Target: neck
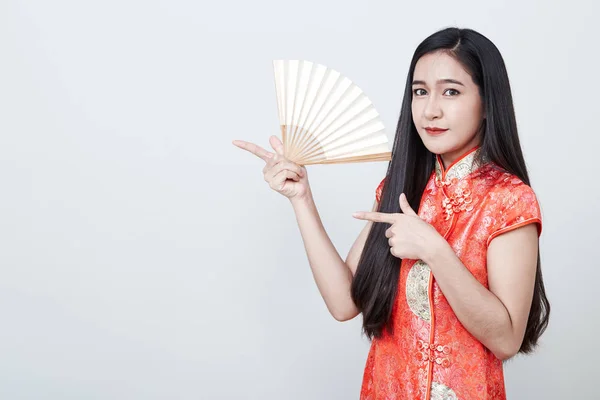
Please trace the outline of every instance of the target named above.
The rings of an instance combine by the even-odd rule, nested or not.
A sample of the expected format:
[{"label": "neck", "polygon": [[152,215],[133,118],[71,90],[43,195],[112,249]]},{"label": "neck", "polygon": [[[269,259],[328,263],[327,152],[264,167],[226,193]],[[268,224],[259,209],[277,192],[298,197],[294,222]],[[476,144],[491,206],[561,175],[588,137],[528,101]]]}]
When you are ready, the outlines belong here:
[{"label": "neck", "polygon": [[481,144],[483,128],[483,120],[482,125],[478,131],[466,145],[457,150],[445,153],[440,155],[440,157],[443,163],[444,169],[448,169],[452,164],[457,162],[458,160],[466,155],[476,148],[479,148]]},{"label": "neck", "polygon": [[458,161],[464,156],[468,154],[472,151],[479,146],[474,146],[466,149],[462,149],[459,151],[442,154],[440,155],[443,165],[446,170],[451,166]]},{"label": "neck", "polygon": [[465,146],[458,150],[453,151],[445,153],[440,155],[440,157],[443,163],[444,168],[447,169],[454,163],[458,161],[461,158],[468,154],[475,149],[480,147],[479,140],[474,140]]}]

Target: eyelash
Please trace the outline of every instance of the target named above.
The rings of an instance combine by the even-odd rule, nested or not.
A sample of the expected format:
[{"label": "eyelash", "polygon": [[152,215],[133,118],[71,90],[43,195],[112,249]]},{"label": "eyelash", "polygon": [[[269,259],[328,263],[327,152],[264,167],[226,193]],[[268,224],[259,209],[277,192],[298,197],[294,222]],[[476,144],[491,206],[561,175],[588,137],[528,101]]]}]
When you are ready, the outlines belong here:
[{"label": "eyelash", "polygon": [[[456,92],[456,94],[454,95],[449,96],[452,97],[459,95],[460,93],[459,91],[455,89],[449,88],[443,93],[450,90]],[[413,90],[413,95],[418,96],[417,91],[421,90],[425,90],[421,88],[418,88]]]}]

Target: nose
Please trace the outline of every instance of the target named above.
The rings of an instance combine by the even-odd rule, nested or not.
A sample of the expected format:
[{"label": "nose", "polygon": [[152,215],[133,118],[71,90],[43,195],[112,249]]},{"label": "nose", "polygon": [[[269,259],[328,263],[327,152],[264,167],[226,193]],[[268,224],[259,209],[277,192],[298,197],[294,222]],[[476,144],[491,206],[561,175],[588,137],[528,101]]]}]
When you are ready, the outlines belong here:
[{"label": "nose", "polygon": [[424,117],[428,120],[440,119],[442,115],[442,111],[438,101],[435,96],[429,96],[426,104],[424,110]]}]

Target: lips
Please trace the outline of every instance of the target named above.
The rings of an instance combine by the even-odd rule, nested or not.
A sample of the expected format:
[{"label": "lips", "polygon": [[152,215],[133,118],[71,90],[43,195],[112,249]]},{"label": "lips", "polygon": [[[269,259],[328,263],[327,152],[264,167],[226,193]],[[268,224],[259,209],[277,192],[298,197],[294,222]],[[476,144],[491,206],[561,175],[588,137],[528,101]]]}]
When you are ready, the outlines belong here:
[{"label": "lips", "polygon": [[425,129],[429,134],[436,135],[440,134],[448,130],[449,129],[445,129],[434,127],[428,127],[430,128],[425,128]]}]

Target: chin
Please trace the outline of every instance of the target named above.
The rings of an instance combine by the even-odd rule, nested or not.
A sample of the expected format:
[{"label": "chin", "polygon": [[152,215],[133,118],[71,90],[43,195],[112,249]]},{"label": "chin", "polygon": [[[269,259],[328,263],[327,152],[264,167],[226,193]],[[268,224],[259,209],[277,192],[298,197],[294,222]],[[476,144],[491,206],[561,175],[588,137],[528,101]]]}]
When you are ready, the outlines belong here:
[{"label": "chin", "polygon": [[431,138],[427,137],[423,142],[426,148],[431,152],[435,154],[444,154],[449,152],[455,147],[453,143],[449,143],[442,138]]}]

